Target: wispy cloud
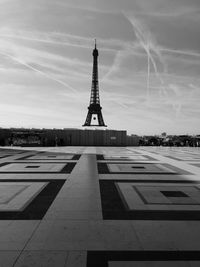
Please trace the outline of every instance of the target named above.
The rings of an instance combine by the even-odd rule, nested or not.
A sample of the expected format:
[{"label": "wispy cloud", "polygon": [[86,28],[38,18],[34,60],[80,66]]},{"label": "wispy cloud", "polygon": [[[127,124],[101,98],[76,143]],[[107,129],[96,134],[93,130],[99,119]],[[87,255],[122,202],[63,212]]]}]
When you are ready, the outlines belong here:
[{"label": "wispy cloud", "polygon": [[10,58],[20,64],[44,76],[51,80],[52,80],[66,87],[72,91],[73,92],[77,94],[77,91],[72,87],[66,83],[58,79],[53,77],[42,71],[37,69],[38,68],[33,67],[29,64],[26,63],[20,59],[17,58],[8,54],[4,53],[1,53],[0,51],[1,54]]},{"label": "wispy cloud", "polygon": [[[0,71],[1,75],[0,84],[1,100],[2,106],[0,119],[4,125],[12,125],[20,117],[19,126],[30,126],[59,127],[70,127],[74,125],[82,125],[86,115],[89,101],[91,84],[93,38],[97,38],[100,55],[99,60],[99,73],[101,102],[106,123],[113,128],[124,128],[136,133],[153,133],[165,130],[166,124],[170,132],[187,131],[188,127],[194,132],[198,131],[200,109],[199,105],[200,93],[199,62],[200,50],[194,41],[198,31],[194,20],[198,21],[198,5],[192,0],[189,5],[181,0],[152,0],[148,1],[140,0],[126,1],[112,0],[95,2],[91,0],[81,1],[44,0],[40,1],[36,0],[26,4],[25,0],[7,1],[0,0],[4,12],[0,11],[3,19],[0,29]],[[40,16],[37,21],[35,17],[39,12]]]}]

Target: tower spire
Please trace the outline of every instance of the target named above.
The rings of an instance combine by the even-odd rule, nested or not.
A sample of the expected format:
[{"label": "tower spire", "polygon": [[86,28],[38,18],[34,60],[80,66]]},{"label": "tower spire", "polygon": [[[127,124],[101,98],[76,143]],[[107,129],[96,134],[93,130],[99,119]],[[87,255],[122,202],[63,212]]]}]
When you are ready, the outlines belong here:
[{"label": "tower spire", "polygon": [[[90,99],[90,103],[88,109],[88,113],[86,119],[86,120],[83,126],[102,126],[106,127],[105,123],[104,122],[101,110],[102,108],[100,105],[99,89],[98,76],[98,52],[96,42],[96,38],[95,41],[95,47],[93,51],[93,66],[92,81],[91,94]],[[91,125],[92,122],[93,124],[93,120],[94,120],[98,119],[97,123]]]}]

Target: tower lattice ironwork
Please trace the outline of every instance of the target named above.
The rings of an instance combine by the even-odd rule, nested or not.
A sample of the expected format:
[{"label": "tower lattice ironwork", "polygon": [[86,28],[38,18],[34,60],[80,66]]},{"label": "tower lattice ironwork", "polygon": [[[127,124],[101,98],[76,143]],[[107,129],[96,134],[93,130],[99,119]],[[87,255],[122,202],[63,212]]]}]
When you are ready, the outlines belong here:
[{"label": "tower lattice ironwork", "polygon": [[[96,39],[95,41],[95,47],[93,51],[93,65],[92,84],[91,91],[90,102],[87,115],[86,120],[83,126],[101,126],[106,127],[106,126],[103,119],[102,112],[102,108],[100,105],[99,89],[98,74],[98,50],[96,44]],[[93,120],[97,120],[97,123],[93,124],[91,124]]]}]

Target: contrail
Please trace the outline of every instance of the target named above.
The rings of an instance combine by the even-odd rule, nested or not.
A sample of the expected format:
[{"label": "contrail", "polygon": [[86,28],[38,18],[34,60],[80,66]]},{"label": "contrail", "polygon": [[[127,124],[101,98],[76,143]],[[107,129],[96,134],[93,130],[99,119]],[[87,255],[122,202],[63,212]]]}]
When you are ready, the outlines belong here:
[{"label": "contrail", "polygon": [[[63,86],[67,87],[69,89],[77,96],[78,94],[77,90],[76,90],[72,87],[66,83],[58,79],[54,78],[51,76],[42,71],[37,69],[15,57],[10,55],[9,54],[0,52],[0,54],[9,58],[30,69],[48,78],[49,79],[54,81],[57,82]],[[123,108],[126,108],[127,110],[127,106],[120,102],[116,100],[112,100],[112,102],[116,102],[115,103]],[[107,92],[103,91],[104,94],[106,94],[106,96],[110,96],[109,95]]]},{"label": "contrail", "polygon": [[[145,51],[147,55],[148,56],[150,61],[151,61],[154,68],[155,73],[158,79],[159,79],[162,86],[163,87],[161,87],[164,94],[165,96],[166,94],[166,88],[165,90],[164,82],[159,74],[156,63],[151,53],[151,47],[148,45],[150,44],[148,38],[146,38],[146,35],[143,29],[141,29],[141,25],[138,25],[138,23],[135,19],[131,18],[129,18],[125,13],[124,15],[128,20],[130,22],[134,29],[135,34],[141,45]],[[153,50],[158,56],[160,60],[161,57],[160,53],[158,53],[155,49]],[[161,62],[163,63],[162,59]]]},{"label": "contrail", "polygon": [[[123,108],[126,108],[127,110],[127,106],[123,104],[123,103],[112,98],[111,97],[111,101],[115,103]],[[108,100],[109,98],[109,93],[104,90],[101,89],[101,92],[105,94],[107,97]]]},{"label": "contrail", "polygon": [[176,50],[164,48],[163,49],[161,46],[160,51],[167,52],[175,54],[178,54],[188,56],[200,57],[200,53],[197,53],[192,51],[188,51]]},{"label": "contrail", "polygon": [[174,93],[176,96],[176,98],[171,99],[173,100],[167,101],[172,104],[173,109],[175,110],[176,118],[178,118],[179,117],[181,113],[182,107],[181,98],[182,100],[182,98],[180,89],[181,88],[176,85],[170,84],[169,89],[171,89]]},{"label": "contrail", "polygon": [[65,46],[63,45],[70,46],[86,48],[90,48],[88,44],[88,46],[85,45],[72,43],[64,41],[64,42],[52,40],[46,39],[42,39],[29,37],[13,35],[4,34],[0,34],[0,37],[7,38],[23,40],[30,41],[45,43],[57,45],[60,45]]},{"label": "contrail", "polygon": [[[147,80],[147,100],[149,100],[150,94],[150,61],[149,52],[147,55],[147,77],[148,75]],[[149,46],[148,49],[149,51]]]},{"label": "contrail", "polygon": [[[74,39],[76,40],[75,42],[71,41],[70,43],[70,36],[69,38],[68,36],[69,40],[61,41],[54,40],[50,39],[45,39],[37,38],[22,36],[7,34],[0,34],[0,37],[13,39],[17,39],[21,40],[37,42],[50,44],[55,45],[66,46],[70,46],[74,47],[90,49],[90,40],[84,39],[80,41],[82,42],[81,44],[79,40],[78,41],[77,43],[77,38]],[[103,51],[107,51],[112,52],[116,50],[117,49],[108,48],[110,47],[105,47],[105,44],[102,48]],[[121,43],[120,46],[124,46],[126,44]],[[103,39],[102,42],[105,42]],[[110,45],[109,43],[108,41],[108,45]]]},{"label": "contrail", "polygon": [[37,69],[26,63],[22,61],[16,57],[9,55],[10,54],[0,52],[0,54],[9,58],[30,69],[48,78],[49,79],[54,81],[62,85],[63,86],[67,87],[69,89],[74,93],[77,95],[78,94],[77,90],[72,87],[66,83],[49,75],[42,71]]},{"label": "contrail", "polygon": [[116,55],[115,54],[115,58],[113,64],[110,69],[104,76],[102,79],[102,81],[106,80],[109,75],[114,71],[116,70],[118,65],[119,65],[119,60],[121,52],[122,51],[118,51]]},{"label": "contrail", "polygon": [[[168,95],[166,91],[164,82],[158,71],[156,63],[152,55],[151,54],[151,47],[149,47],[149,41],[147,37],[146,39],[146,35],[147,35],[143,29],[141,29],[141,25],[138,25],[138,23],[134,18],[132,19],[126,16],[126,17],[132,25],[135,31],[136,36],[138,39],[141,45],[144,49],[146,51],[147,55],[151,61],[155,71],[155,73],[159,80],[160,80],[162,91],[159,92],[163,92],[165,96],[169,96]],[[182,104],[179,98],[174,105],[174,103],[173,102],[172,106],[175,111],[176,117],[179,117],[180,113],[181,115]],[[157,51],[153,45],[153,50],[158,56],[160,60],[162,58],[160,52]],[[163,63],[162,59],[161,62],[162,63]]]},{"label": "contrail", "polygon": [[133,27],[137,38],[139,41],[141,45],[144,49],[147,55],[147,61],[148,59],[147,63],[148,67],[147,65],[147,100],[149,100],[149,91],[150,87],[149,89],[150,77],[150,58],[152,62],[153,61],[150,54],[148,44],[146,47],[145,43],[146,43],[143,32],[142,31],[135,20],[131,19],[125,15],[125,16],[129,21]]}]

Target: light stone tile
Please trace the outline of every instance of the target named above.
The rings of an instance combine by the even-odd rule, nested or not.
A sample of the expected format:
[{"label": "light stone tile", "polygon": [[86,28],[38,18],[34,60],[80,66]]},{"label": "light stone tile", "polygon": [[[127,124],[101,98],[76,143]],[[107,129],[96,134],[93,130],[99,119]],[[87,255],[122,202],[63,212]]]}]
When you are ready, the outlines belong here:
[{"label": "light stone tile", "polygon": [[91,227],[89,221],[82,221],[58,220],[54,221],[48,220],[42,222],[37,231],[32,238],[25,249],[28,250],[86,250],[94,248],[100,249],[104,249],[103,243],[95,237],[95,229]]},{"label": "light stone tile", "polygon": [[178,248],[175,241],[176,237],[175,236],[171,234],[173,229],[174,225],[169,223],[167,227],[162,222],[150,221],[133,221],[132,224],[135,230],[144,250],[177,250]]},{"label": "light stone tile", "polygon": [[132,221],[132,224],[142,244],[144,250],[200,250],[200,244],[199,240],[200,240],[199,222],[169,221]]},{"label": "light stone tile", "polygon": [[67,267],[86,267],[87,256],[87,252],[85,251],[70,251],[69,254],[66,265],[64,266]]},{"label": "light stone tile", "polygon": [[90,224],[94,229],[95,234],[96,233],[95,237],[97,240],[101,240],[104,244],[104,249],[107,250],[137,250],[142,249],[142,247],[136,233],[131,224],[129,221],[115,221],[110,220],[108,221],[100,221],[94,222]]},{"label": "light stone tile", "polygon": [[[173,228],[172,233],[173,236],[174,234],[176,246],[180,249],[178,250],[200,250],[200,241],[199,243],[200,237],[200,226],[199,221],[188,221],[184,222],[176,222],[176,223]],[[165,226],[166,228],[168,227],[166,226]]]},{"label": "light stone tile", "polygon": [[138,155],[128,155],[130,156],[126,155],[124,156],[120,155],[122,156],[110,155],[104,155],[104,159],[107,160],[111,159],[116,160],[147,160],[149,159],[144,156]]},{"label": "light stone tile", "polygon": [[[11,163],[7,165],[0,167],[0,172],[36,172],[58,172],[62,170],[65,166],[67,164],[61,163],[54,164],[52,163],[35,163],[29,162],[31,163]],[[27,166],[33,166],[31,167],[38,166],[40,167],[36,168],[27,168]]]},{"label": "light stone tile", "polygon": [[136,234],[130,222],[126,221],[122,221],[118,222],[114,221],[74,221],[64,220],[60,221],[43,221],[36,232],[31,240],[25,249],[28,250],[57,250],[61,249],[68,250],[91,250],[95,249],[104,250],[108,249],[109,250],[128,250],[137,249],[141,248]]},{"label": "light stone tile", "polygon": [[17,258],[20,254],[20,251],[0,251],[0,266],[3,267],[13,267],[15,262]]},{"label": "light stone tile", "polygon": [[69,210],[59,211],[55,211],[52,209],[47,212],[43,219],[46,220],[88,220],[86,221],[93,220],[102,220],[102,212],[100,211],[85,211],[87,210],[79,211]]},{"label": "light stone tile", "polygon": [[57,160],[68,160],[72,159],[74,155],[67,155],[51,154],[42,154],[40,155],[36,155],[28,158],[28,161],[30,158],[30,160],[34,159],[39,160],[50,160],[48,159],[52,160],[50,159]]},{"label": "light stone tile", "polygon": [[10,182],[1,183],[0,181],[0,196],[1,194],[0,201],[0,212],[3,211],[22,211],[35,197],[37,195],[41,192],[48,183],[40,182],[33,182],[35,183],[30,182],[18,183]]},{"label": "light stone tile", "polygon": [[91,198],[56,198],[55,200],[49,209],[49,211],[101,211],[101,203],[99,198],[93,198],[89,197]]},{"label": "light stone tile", "polygon": [[[178,175],[162,174],[157,175],[147,174],[149,175],[143,174],[100,174],[99,177],[100,180],[114,180],[118,179],[123,180],[151,180],[170,180],[175,181],[173,180],[178,180],[182,181],[184,178],[183,174],[182,176]],[[199,181],[200,179],[193,176],[188,176],[185,176],[185,180],[195,180]]]},{"label": "light stone tile", "polygon": [[52,174],[50,173],[48,174],[44,173],[43,172],[42,177],[40,173],[8,173],[4,174],[0,173],[0,180],[2,179],[6,179],[23,180],[27,180],[32,179],[36,180],[40,179],[40,180],[42,179],[47,180],[45,179],[51,180],[51,179],[55,180],[60,179],[67,179],[69,176],[69,174],[63,173],[56,173]]},{"label": "light stone tile", "polygon": [[77,186],[79,187],[73,186],[69,187],[63,186],[59,193],[58,198],[86,198],[84,197],[91,198],[100,198],[99,188],[96,186],[93,187],[93,190],[91,190],[91,187],[87,188],[88,187],[83,187]]},{"label": "light stone tile", "polygon": [[94,192],[98,191],[98,186],[97,188],[98,183],[96,181],[92,181],[86,180],[84,184],[83,180],[82,182],[79,182],[79,180],[74,179],[70,176],[68,180],[66,181],[61,190],[61,192],[64,190],[79,190],[83,189],[87,190],[91,192],[96,191]]},{"label": "light stone tile", "polygon": [[176,173],[176,172],[169,168],[160,164],[148,164],[144,163],[136,164],[138,163],[130,164],[126,164],[114,163],[112,164],[107,164],[108,167],[111,173],[114,172],[122,172],[143,173]]},{"label": "light stone tile", "polygon": [[23,251],[16,263],[15,266],[16,267],[61,267],[65,267],[66,265],[67,260],[68,256],[68,252],[62,251]]},{"label": "light stone tile", "polygon": [[0,221],[0,250],[19,250],[23,248],[30,238],[33,233],[37,227],[39,223],[39,221],[25,221],[21,220],[13,221],[6,220],[4,221]]},{"label": "light stone tile", "polygon": [[[53,164],[57,163],[61,164],[59,163],[77,163],[77,160],[56,160],[51,159],[43,160],[45,159],[41,160],[43,159],[36,160],[32,159],[27,158],[29,159],[19,160],[17,160],[17,163],[34,163],[34,164],[39,162],[40,163],[53,163]],[[16,163],[16,161],[14,160],[9,160],[9,162]]]}]

